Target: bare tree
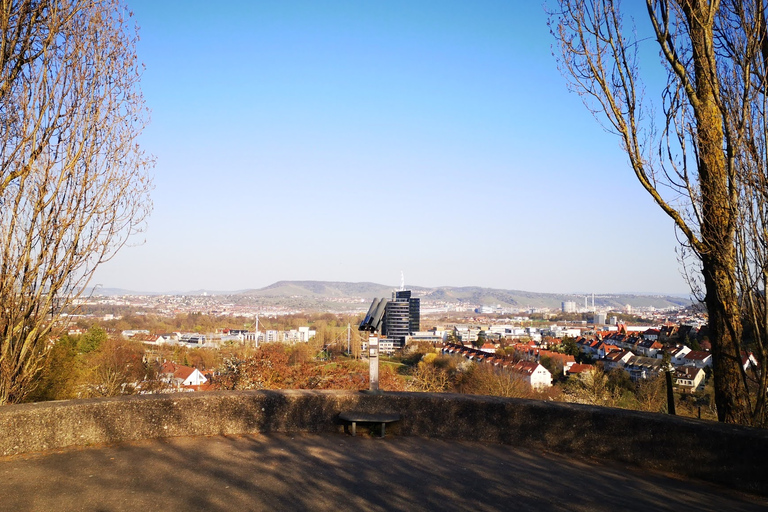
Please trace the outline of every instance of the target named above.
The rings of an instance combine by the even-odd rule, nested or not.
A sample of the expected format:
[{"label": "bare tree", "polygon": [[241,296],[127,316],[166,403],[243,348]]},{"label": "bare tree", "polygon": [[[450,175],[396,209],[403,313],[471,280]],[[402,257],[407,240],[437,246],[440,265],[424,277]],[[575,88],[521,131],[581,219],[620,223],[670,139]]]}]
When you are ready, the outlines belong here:
[{"label": "bare tree", "polygon": [[120,0],[0,0],[0,404],[21,401],[33,388],[59,315],[82,293],[97,266],[111,257],[142,225],[151,208],[149,167],[153,164],[136,143],[147,117],[139,85],[140,67],[135,53],[136,33]]},{"label": "bare tree", "polygon": [[577,378],[569,388],[567,394],[569,401],[593,405],[598,405],[610,407],[615,407],[619,400],[620,396],[620,389],[611,389],[608,377],[600,367],[596,367],[588,371],[580,373]]},{"label": "bare tree", "polygon": [[419,391],[430,392],[444,392],[449,391],[452,387],[452,380],[449,368],[439,367],[429,362],[420,361],[417,365],[412,374],[413,380],[411,384],[413,388]]},{"label": "bare tree", "polygon": [[580,93],[586,104],[609,131],[617,135],[638,180],[680,231],[684,250],[696,267],[694,289],[705,291],[701,299],[707,307],[714,365],[715,394],[719,421],[765,425],[765,375],[753,375],[763,384],[757,396],[749,393],[749,378],[741,363],[744,350],[743,319],[752,316],[762,338],[751,340],[765,369],[765,257],[768,253],[764,225],[766,201],[766,61],[768,57],[763,0],[645,0],[651,40],[655,40],[667,78],[657,110],[642,102],[646,87],[641,80],[638,51],[640,46],[634,27],[625,22],[619,0],[559,0],[559,11],[551,13],[549,22],[560,49],[559,64],[572,89]]}]

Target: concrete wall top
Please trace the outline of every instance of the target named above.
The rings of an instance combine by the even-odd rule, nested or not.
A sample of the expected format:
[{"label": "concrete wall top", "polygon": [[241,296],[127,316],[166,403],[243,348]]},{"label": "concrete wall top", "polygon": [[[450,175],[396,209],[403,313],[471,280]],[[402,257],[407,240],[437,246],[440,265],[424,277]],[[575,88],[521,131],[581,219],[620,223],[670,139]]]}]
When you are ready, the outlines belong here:
[{"label": "concrete wall top", "polygon": [[393,434],[508,444],[598,460],[617,461],[705,480],[768,496],[768,431],[672,416],[563,403],[481,396],[425,393],[385,393],[378,395],[349,391],[282,390],[278,391],[235,391],[169,394],[23,404],[0,407],[0,456],[98,444],[109,444],[145,439],[182,436],[250,434],[273,432],[338,432],[343,428],[337,416],[343,411],[399,413],[401,420],[386,431]]}]

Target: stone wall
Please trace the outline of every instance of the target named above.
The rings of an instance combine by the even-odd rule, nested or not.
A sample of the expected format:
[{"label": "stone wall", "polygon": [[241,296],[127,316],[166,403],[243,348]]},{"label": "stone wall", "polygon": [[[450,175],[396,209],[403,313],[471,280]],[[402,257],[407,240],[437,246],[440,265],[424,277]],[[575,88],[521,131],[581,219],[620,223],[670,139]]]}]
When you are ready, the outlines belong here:
[{"label": "stone wall", "polygon": [[768,431],[664,415],[561,403],[479,396],[423,393],[387,393],[375,395],[360,392],[285,390],[186,393],[25,404],[0,407],[0,455],[10,455],[71,447],[165,437],[283,432],[338,432],[343,430],[337,415],[344,410],[400,413],[402,420],[386,429],[388,434],[430,437],[506,444],[598,460],[615,461],[705,480],[747,491],[768,495]]}]

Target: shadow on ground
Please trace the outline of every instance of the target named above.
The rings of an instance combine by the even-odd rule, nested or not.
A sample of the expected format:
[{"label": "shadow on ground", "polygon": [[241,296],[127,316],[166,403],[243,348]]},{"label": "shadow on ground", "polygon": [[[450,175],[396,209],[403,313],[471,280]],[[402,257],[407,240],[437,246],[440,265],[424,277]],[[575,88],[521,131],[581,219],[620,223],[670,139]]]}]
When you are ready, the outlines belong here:
[{"label": "shadow on ground", "polygon": [[766,510],[768,500],[701,483],[641,471],[616,464],[602,465],[509,446],[407,437],[376,438],[368,436],[271,434],[267,435],[195,437],[142,441],[111,447],[95,447],[41,454],[0,458],[0,509],[7,510],[378,510],[726,510]]}]

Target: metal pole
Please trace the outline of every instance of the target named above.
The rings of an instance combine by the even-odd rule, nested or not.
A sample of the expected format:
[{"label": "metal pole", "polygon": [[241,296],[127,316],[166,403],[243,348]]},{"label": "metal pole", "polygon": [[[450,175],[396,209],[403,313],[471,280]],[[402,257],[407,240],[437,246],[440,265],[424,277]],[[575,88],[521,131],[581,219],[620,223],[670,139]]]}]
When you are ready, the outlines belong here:
[{"label": "metal pole", "polygon": [[368,341],[369,351],[369,375],[370,379],[369,390],[372,392],[379,392],[379,360],[378,356],[379,348],[379,337],[371,336]]}]

